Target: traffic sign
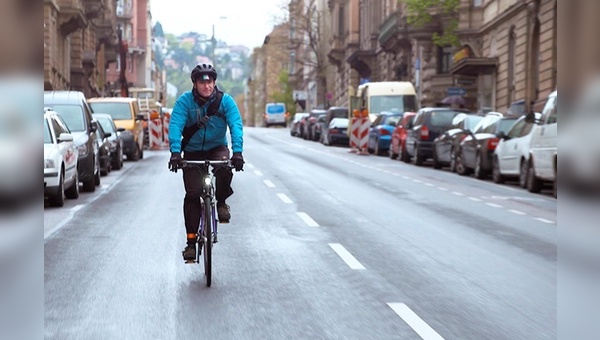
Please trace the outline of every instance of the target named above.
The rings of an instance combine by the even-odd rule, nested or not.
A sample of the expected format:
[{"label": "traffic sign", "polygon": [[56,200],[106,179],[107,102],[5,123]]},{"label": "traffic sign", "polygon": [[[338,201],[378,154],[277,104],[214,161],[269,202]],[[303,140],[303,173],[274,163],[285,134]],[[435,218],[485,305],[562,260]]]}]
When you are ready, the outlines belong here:
[{"label": "traffic sign", "polygon": [[447,91],[448,91],[448,96],[462,96],[466,95],[466,91],[464,88],[456,87],[449,87]]}]

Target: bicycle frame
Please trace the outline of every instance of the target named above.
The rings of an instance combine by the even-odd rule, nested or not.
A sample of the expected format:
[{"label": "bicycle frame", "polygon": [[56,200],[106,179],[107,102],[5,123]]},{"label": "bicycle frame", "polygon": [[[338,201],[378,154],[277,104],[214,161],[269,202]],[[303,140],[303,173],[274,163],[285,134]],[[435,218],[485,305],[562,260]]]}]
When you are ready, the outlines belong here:
[{"label": "bicycle frame", "polygon": [[[207,286],[211,286],[212,249],[212,245],[218,242],[217,233],[218,235],[215,201],[214,176],[210,170],[210,166],[229,164],[229,160],[208,160],[198,161],[184,160],[181,168],[187,168],[194,167],[202,172],[202,187],[200,213],[201,211],[200,222],[197,234],[197,244],[198,250],[196,253],[196,262],[200,264],[200,256],[204,244],[204,266]],[[207,219],[207,211],[210,215]]]}]

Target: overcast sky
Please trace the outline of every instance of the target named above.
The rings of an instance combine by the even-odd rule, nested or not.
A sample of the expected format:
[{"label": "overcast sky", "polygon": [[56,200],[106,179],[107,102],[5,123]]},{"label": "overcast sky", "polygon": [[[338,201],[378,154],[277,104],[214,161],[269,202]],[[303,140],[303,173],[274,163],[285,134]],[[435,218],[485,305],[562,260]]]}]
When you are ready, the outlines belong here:
[{"label": "overcast sky", "polygon": [[213,23],[215,27],[215,37],[219,40],[225,41],[228,45],[243,45],[252,48],[262,45],[265,36],[271,32],[275,24],[280,23],[285,15],[285,5],[288,1],[282,0],[155,0],[150,0],[152,17],[152,23],[160,22],[165,33],[169,33],[177,35],[192,31],[211,36]]}]

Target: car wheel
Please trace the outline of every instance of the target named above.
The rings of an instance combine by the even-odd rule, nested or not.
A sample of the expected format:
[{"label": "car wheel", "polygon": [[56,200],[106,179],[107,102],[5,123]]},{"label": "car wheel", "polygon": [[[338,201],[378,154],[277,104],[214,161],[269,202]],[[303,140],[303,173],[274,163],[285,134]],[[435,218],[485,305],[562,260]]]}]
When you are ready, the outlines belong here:
[{"label": "car wheel", "polygon": [[540,179],[536,177],[535,172],[535,170],[533,166],[533,162],[531,159],[528,163],[527,180],[527,187],[528,191],[533,193],[537,193],[541,191],[542,183]]},{"label": "car wheel", "polygon": [[79,190],[79,177],[77,171],[76,171],[73,185],[65,191],[65,196],[69,199],[77,199],[79,196],[80,191]]},{"label": "car wheel", "polygon": [[417,147],[415,147],[414,151],[415,165],[420,166],[422,166],[424,161],[423,157],[420,155],[419,148]]},{"label": "car wheel", "polygon": [[451,149],[450,154],[450,171],[452,172],[456,172],[456,155],[453,149]]},{"label": "car wheel", "polygon": [[64,194],[65,196],[64,187],[64,170],[62,170],[59,180],[59,182],[56,194],[54,195],[49,196],[49,205],[53,207],[62,207],[64,204]]},{"label": "car wheel", "polygon": [[455,162],[456,171],[459,175],[464,176],[468,174],[467,168],[466,167],[463,162],[462,152],[460,151],[456,154],[455,159],[456,159]]},{"label": "car wheel", "polygon": [[94,179],[95,186],[100,186],[101,184],[101,176],[100,172],[102,171],[99,171],[95,174]]},{"label": "car wheel", "polygon": [[100,171],[99,170],[101,176],[107,176],[109,171],[109,167],[108,162],[105,162],[104,167],[101,168]]},{"label": "car wheel", "polygon": [[527,162],[523,159],[521,162],[520,166],[519,179],[519,185],[523,188],[527,188],[528,167],[528,162]]},{"label": "car wheel", "polygon": [[441,169],[442,166],[438,159],[437,152],[436,148],[434,146],[432,158],[433,158],[433,168],[436,169]]},{"label": "car wheel", "polygon": [[499,166],[499,162],[496,156],[493,161],[492,179],[493,179],[494,182],[500,184],[504,183],[505,180],[500,171]]},{"label": "car wheel", "polygon": [[401,146],[400,149],[400,159],[405,163],[410,163],[410,158],[408,154],[407,153],[405,148]]},{"label": "car wheel", "polygon": [[485,170],[483,169],[481,153],[479,151],[476,155],[476,162],[474,172],[474,176],[478,179],[484,179],[486,176]]},{"label": "car wheel", "polygon": [[398,153],[394,153],[392,148],[390,147],[389,151],[388,151],[390,159],[394,160],[398,159]]}]

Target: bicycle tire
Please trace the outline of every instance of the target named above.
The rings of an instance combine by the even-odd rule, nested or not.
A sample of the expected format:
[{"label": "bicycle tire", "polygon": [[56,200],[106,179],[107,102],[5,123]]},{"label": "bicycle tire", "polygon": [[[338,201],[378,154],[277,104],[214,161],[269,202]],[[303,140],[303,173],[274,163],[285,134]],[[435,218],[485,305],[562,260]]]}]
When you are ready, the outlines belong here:
[{"label": "bicycle tire", "polygon": [[212,203],[209,197],[205,197],[203,201],[204,207],[204,233],[203,237],[204,245],[204,270],[207,288],[211,286],[212,272],[212,249],[213,239],[212,235],[213,225],[213,220]]}]

